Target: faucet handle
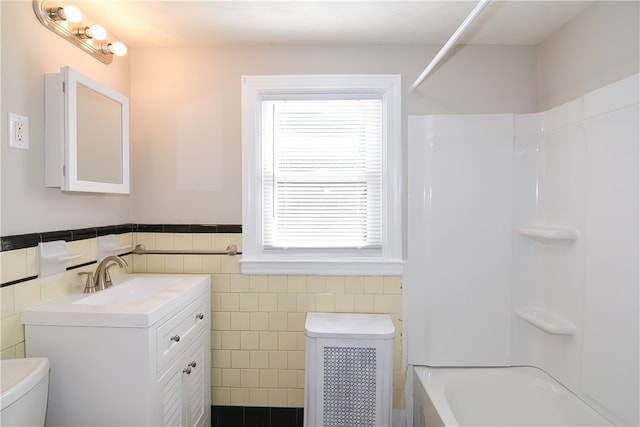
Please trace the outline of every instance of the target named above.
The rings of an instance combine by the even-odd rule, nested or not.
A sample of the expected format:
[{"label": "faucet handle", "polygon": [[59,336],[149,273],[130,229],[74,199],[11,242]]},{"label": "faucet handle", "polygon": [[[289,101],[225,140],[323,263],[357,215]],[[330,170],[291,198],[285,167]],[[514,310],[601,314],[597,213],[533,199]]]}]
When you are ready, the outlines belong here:
[{"label": "faucet handle", "polygon": [[93,272],[79,272],[77,276],[81,276],[86,275],[87,277],[84,288],[83,293],[92,293],[96,292],[96,289],[94,280],[93,276]]}]

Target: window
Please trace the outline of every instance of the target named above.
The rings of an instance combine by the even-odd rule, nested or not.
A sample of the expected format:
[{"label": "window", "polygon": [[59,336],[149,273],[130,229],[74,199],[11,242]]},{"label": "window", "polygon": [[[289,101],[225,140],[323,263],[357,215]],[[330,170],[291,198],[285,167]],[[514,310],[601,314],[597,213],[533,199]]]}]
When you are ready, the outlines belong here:
[{"label": "window", "polygon": [[387,75],[331,75],[323,76],[243,76],[242,122],[243,126],[243,249],[242,272],[249,274],[401,274],[401,170],[400,77]]}]

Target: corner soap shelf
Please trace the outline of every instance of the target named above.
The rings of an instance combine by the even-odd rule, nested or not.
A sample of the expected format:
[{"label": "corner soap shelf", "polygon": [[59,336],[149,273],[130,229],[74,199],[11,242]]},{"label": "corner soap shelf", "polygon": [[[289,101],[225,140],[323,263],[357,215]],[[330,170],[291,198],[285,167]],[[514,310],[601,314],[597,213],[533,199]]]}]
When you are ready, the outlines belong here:
[{"label": "corner soap shelf", "polygon": [[66,241],[60,241],[42,242],[38,244],[39,249],[38,253],[39,259],[39,277],[45,277],[65,272],[66,270],[67,262],[74,259],[80,258],[81,254],[70,254],[67,252]]},{"label": "corner soap shelf", "polygon": [[517,232],[522,235],[528,237],[538,240],[550,242],[557,241],[574,241],[577,237],[577,230],[570,228],[562,228],[543,225],[532,225],[518,228]]},{"label": "corner soap shelf", "polygon": [[516,315],[525,321],[542,330],[551,334],[562,335],[573,335],[575,332],[575,325],[567,320],[561,318],[555,314],[542,309],[534,308],[519,308],[515,310]]}]

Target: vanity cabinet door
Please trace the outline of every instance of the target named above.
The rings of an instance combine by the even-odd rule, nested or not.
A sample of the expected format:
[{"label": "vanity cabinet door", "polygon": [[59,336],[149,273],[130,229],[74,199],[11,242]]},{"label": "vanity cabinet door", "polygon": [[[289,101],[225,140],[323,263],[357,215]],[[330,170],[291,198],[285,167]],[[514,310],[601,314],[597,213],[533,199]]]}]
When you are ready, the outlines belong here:
[{"label": "vanity cabinet door", "polygon": [[183,372],[184,395],[183,404],[186,411],[186,417],[187,425],[196,427],[208,425],[208,416],[210,412],[209,392],[208,379],[207,375],[210,375],[210,369],[207,369],[208,364],[206,362],[208,353],[206,348],[203,334],[193,346],[186,353],[186,365],[190,369],[190,373]]},{"label": "vanity cabinet door", "polygon": [[194,343],[190,345],[182,355],[162,373],[158,381],[159,397],[159,414],[161,426],[208,426],[209,403],[209,383],[207,375],[209,375],[205,333],[201,333]]},{"label": "vanity cabinet door", "polygon": [[160,378],[158,382],[159,398],[159,415],[160,425],[165,426],[182,426],[187,424],[184,421],[183,400],[184,388],[182,378],[183,374],[180,367],[185,363],[181,358],[168,368],[166,372]]}]

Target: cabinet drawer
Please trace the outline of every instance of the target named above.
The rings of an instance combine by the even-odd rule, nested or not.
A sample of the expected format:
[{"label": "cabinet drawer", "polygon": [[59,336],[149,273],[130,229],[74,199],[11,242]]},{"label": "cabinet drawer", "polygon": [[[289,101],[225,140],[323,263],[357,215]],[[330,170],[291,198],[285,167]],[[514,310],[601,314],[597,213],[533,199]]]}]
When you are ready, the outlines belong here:
[{"label": "cabinet drawer", "polygon": [[209,322],[210,313],[208,304],[207,295],[204,295],[181,311],[157,328],[156,332],[157,346],[157,371],[162,369],[191,344],[201,331],[205,330]]}]

